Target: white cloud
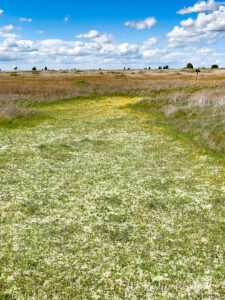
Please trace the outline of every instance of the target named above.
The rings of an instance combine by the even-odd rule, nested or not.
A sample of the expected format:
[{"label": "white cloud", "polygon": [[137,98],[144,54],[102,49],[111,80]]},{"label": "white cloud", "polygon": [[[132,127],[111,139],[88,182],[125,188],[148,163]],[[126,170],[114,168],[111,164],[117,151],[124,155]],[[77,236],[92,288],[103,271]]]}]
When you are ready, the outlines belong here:
[{"label": "white cloud", "polygon": [[27,53],[25,52],[37,51],[37,49],[34,42],[30,40],[16,40],[13,38],[7,38],[3,43],[3,47],[9,51],[10,52]]},{"label": "white cloud", "polygon": [[[205,47],[190,46],[184,49],[174,49],[167,46],[156,47],[159,37],[152,37],[141,43],[134,44],[126,42],[116,43],[111,34],[105,33],[101,33],[96,30],[91,30],[86,33],[78,34],[76,38],[85,40],[77,40],[67,41],[59,39],[45,39],[37,41],[22,39],[14,33],[18,29],[11,24],[0,27],[0,36],[2,41],[0,41],[0,60],[3,67],[7,65],[10,67],[12,61],[20,67],[32,67],[34,64],[40,67],[44,65],[54,68],[72,67],[93,68],[103,67],[108,68],[119,68],[125,66],[140,68],[147,66],[156,67],[167,64],[172,67],[184,67],[190,61],[197,66],[205,65],[206,66],[215,63],[218,58],[225,61],[225,53],[210,49],[209,44]],[[209,37],[211,41],[215,40],[220,31],[215,31],[219,24],[221,29],[221,24],[218,20],[223,20],[223,11],[221,7],[216,14],[200,14],[198,18],[185,20],[168,34],[170,45],[179,45],[187,41],[194,41],[198,40],[200,36],[203,38]],[[211,28],[205,31],[202,28]]]},{"label": "white cloud", "polygon": [[190,30],[186,29],[183,27],[175,26],[173,30],[167,34],[167,36],[169,39],[169,47],[173,48],[178,47],[182,47],[192,44],[190,43],[198,42],[202,39],[204,39],[211,38],[217,34],[210,32],[209,32],[202,30]]},{"label": "white cloud", "polygon": [[15,28],[14,27],[11,23],[10,25],[6,25],[2,27],[0,27],[0,31],[9,31]]},{"label": "white cloud", "polygon": [[111,34],[107,34],[105,33],[101,34],[96,30],[90,30],[89,32],[84,34],[80,34],[76,35],[76,38],[84,38],[89,39],[96,42],[97,43],[102,44],[110,42],[112,40],[112,36]]},{"label": "white cloud", "polygon": [[158,38],[153,38],[155,37],[151,38],[150,38],[143,43],[144,46],[148,47],[154,45],[156,45],[158,42]]},{"label": "white cloud", "polygon": [[156,24],[156,20],[155,17],[149,17],[144,20],[138,21],[128,21],[123,24],[127,27],[133,27],[137,29],[138,30],[150,29]]},{"label": "white cloud", "polygon": [[69,21],[69,17],[67,15],[64,19],[64,22],[68,23],[67,22]]},{"label": "white cloud", "polygon": [[151,60],[158,60],[160,62],[164,61],[163,54],[164,56],[167,52],[167,49],[143,49],[142,54],[143,58],[147,58]]},{"label": "white cloud", "polygon": [[225,53],[220,53],[207,47],[197,48],[193,47],[188,50],[174,50],[166,47],[158,48],[151,48],[156,41],[152,38],[140,44],[121,43],[121,44],[112,42],[100,44],[91,39],[87,42],[81,41],[65,41],[58,39],[51,39],[36,41],[19,39],[11,37],[6,39],[0,45],[0,61],[8,62],[15,61],[19,61],[21,66],[27,66],[31,67],[34,63],[41,66],[46,65],[56,68],[60,68],[67,65],[85,68],[96,68],[100,67],[117,68],[125,66],[136,67],[142,67],[149,65],[153,67],[168,64],[172,67],[184,67],[190,61],[197,66],[214,64],[217,58],[225,59]]},{"label": "white cloud", "polygon": [[31,18],[25,19],[27,18],[20,18],[19,21],[22,22],[32,22],[32,19]]},{"label": "white cloud", "polygon": [[139,52],[138,45],[134,45],[126,43],[124,43],[122,44],[117,47],[117,51],[119,55],[130,55],[128,56],[133,55],[131,56],[135,55],[135,56],[139,54]]},{"label": "white cloud", "polygon": [[90,39],[98,37],[100,34],[97,30],[90,30],[88,33],[84,34],[82,34],[76,35],[76,38],[86,38]]},{"label": "white cloud", "polygon": [[0,15],[2,15],[4,11],[1,9],[0,10]]},{"label": "white cloud", "polygon": [[38,34],[44,34],[44,31],[42,30],[37,31]]},{"label": "white cloud", "polygon": [[177,13],[182,15],[187,14],[189,14],[195,12],[211,12],[216,10],[220,8],[219,7],[225,3],[225,2],[216,2],[213,0],[208,0],[208,2],[206,1],[202,1],[195,4],[194,6],[190,7],[184,8],[177,12]]},{"label": "white cloud", "polygon": [[11,23],[10,25],[7,25],[0,27],[0,37],[9,38],[14,38],[18,37],[18,35],[14,33],[8,33],[6,32],[10,31],[14,29],[14,27]]},{"label": "white cloud", "polygon": [[225,31],[225,6],[220,6],[218,10],[212,12],[207,14],[203,13],[198,14],[197,19],[188,18],[187,20],[181,21],[180,26],[175,26],[173,30],[168,33],[169,43],[171,47],[185,46],[186,45],[194,42],[198,42],[202,39],[211,39],[217,36],[221,36]]},{"label": "white cloud", "polygon": [[0,36],[4,37],[5,38],[12,38],[14,39],[20,36],[16,35],[18,34],[12,33],[3,33],[3,35],[0,31]]}]

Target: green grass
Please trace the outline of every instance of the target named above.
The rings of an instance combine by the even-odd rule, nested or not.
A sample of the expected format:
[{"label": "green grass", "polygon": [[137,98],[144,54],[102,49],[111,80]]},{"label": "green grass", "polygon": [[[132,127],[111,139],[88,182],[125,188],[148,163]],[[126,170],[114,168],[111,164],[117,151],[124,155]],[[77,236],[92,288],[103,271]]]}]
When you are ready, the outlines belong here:
[{"label": "green grass", "polygon": [[33,70],[32,69],[32,74],[35,75],[39,75],[41,71]]},{"label": "green grass", "polygon": [[168,128],[158,122],[156,113],[134,110],[126,106],[138,100],[133,98],[109,97],[94,99],[80,99],[35,105],[40,115],[26,120],[16,120],[13,127],[6,125],[0,127],[0,237],[1,241],[0,256],[0,299],[224,299],[224,217],[223,213],[225,194],[224,162],[210,155],[189,140],[168,133]]},{"label": "green grass", "polygon": [[78,80],[73,84],[83,86],[87,86],[91,84],[87,81],[85,80]]},{"label": "green grass", "polygon": [[14,72],[10,74],[10,76],[14,76],[15,77],[19,75],[15,72]]}]

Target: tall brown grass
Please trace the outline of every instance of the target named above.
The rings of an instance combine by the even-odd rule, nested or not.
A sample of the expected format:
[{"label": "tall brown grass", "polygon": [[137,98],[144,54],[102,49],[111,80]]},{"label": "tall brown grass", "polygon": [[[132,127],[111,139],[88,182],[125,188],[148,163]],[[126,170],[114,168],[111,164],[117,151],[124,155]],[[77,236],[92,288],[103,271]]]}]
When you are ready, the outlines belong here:
[{"label": "tall brown grass", "polygon": [[[49,101],[80,96],[89,96],[94,93],[102,94],[119,93],[127,93],[143,95],[148,94],[154,90],[158,90],[172,88],[172,89],[193,86],[195,79],[195,74],[185,71],[169,70],[143,71],[141,75],[139,70],[135,71],[75,71],[66,71],[66,73],[51,71],[36,72],[37,74],[33,72],[16,72],[16,76],[11,76],[12,73],[0,72],[0,83],[1,91],[0,96],[6,100],[8,99],[25,100],[30,103],[38,101]],[[221,84],[225,82],[225,71],[221,73],[213,72],[215,73],[203,73],[200,77],[198,84],[201,86],[212,86],[216,84]],[[89,82],[89,86],[76,85],[75,82],[83,80]]]},{"label": "tall brown grass", "polygon": [[[21,117],[31,113],[30,109],[26,109],[26,105],[37,102],[49,102],[62,99],[81,97],[89,97],[95,95],[111,95],[120,94],[133,96],[135,95],[146,96],[154,90],[165,88],[181,87],[190,85],[192,81],[192,75],[180,75],[165,73],[143,71],[141,75],[139,71],[74,71],[59,72],[53,71],[43,72],[4,72],[0,72],[0,86],[1,90],[0,97],[0,118],[12,118]],[[89,84],[76,84],[85,82]]]},{"label": "tall brown grass", "polygon": [[175,125],[180,131],[188,133],[195,136],[195,138],[199,138],[210,148],[215,150],[225,156],[225,88],[222,86],[211,89],[208,88],[199,90],[193,89],[189,89],[178,91],[164,91],[164,93],[155,94],[149,98],[144,98],[135,105],[146,109],[163,113],[165,118],[164,121],[169,124]]}]

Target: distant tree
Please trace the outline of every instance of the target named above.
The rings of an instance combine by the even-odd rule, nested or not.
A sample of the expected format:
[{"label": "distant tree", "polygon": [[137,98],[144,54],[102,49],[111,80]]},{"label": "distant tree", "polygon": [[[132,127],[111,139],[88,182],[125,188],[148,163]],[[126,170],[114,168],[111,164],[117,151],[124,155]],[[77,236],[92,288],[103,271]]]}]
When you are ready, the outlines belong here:
[{"label": "distant tree", "polygon": [[36,71],[37,69],[38,68],[34,67],[33,66],[32,71]]},{"label": "distant tree", "polygon": [[151,70],[151,67],[150,67],[147,69]]},{"label": "distant tree", "polygon": [[157,68],[160,70],[163,68],[160,66]]},{"label": "distant tree", "polygon": [[48,69],[46,65],[44,69],[46,72]]},{"label": "distant tree", "polygon": [[216,69],[220,67],[216,64],[215,64],[214,65],[213,64],[211,68],[213,69]]},{"label": "distant tree", "polygon": [[164,69],[169,69],[169,66],[167,65],[162,68]]},{"label": "distant tree", "polygon": [[192,63],[188,63],[186,67],[188,69],[193,69],[193,64]]},{"label": "distant tree", "polygon": [[125,66],[124,69],[125,70],[126,70]]}]

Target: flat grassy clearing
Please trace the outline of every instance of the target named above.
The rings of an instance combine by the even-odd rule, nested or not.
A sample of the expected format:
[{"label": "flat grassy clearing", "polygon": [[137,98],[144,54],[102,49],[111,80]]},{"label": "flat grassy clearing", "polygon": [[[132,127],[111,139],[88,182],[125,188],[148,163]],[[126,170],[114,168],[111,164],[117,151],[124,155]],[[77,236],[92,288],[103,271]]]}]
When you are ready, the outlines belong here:
[{"label": "flat grassy clearing", "polygon": [[156,114],[131,109],[128,105],[137,101],[137,98],[113,97],[84,100],[80,99],[35,105],[40,113],[39,117],[23,120],[16,120],[6,124],[0,128],[0,238],[1,242],[0,255],[0,299],[183,299],[223,299],[225,286],[224,269],[224,211],[225,185],[224,162],[204,152],[187,139],[174,138],[163,125],[158,124]]}]

